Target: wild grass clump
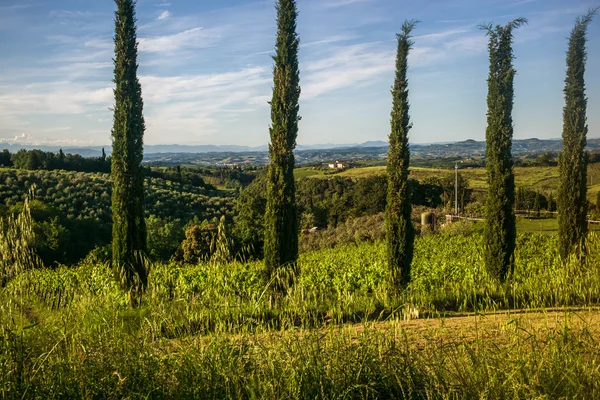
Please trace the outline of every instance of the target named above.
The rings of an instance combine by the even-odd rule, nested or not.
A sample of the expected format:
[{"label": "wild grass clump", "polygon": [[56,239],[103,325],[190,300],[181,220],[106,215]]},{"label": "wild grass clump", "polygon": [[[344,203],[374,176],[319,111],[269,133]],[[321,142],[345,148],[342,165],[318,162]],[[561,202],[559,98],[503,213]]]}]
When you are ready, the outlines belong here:
[{"label": "wild grass clump", "polygon": [[500,334],[490,338],[483,331],[464,339],[447,334],[443,327],[423,330],[417,341],[400,323],[389,323],[385,327],[367,324],[351,328],[333,327],[322,330],[289,331],[267,335],[255,334],[197,337],[174,340],[155,339],[140,330],[126,333],[115,319],[106,319],[104,330],[92,332],[74,325],[35,326],[22,330],[9,330],[3,324],[0,358],[0,392],[4,398],[128,398],[132,399],[191,398],[335,399],[350,398],[597,398],[600,394],[600,358],[595,337],[586,330],[592,326],[574,330],[567,321],[560,327],[523,328],[512,322],[502,325]]},{"label": "wild grass clump", "polygon": [[[33,220],[31,215],[28,198],[26,198],[21,212],[16,215],[9,215],[4,218],[0,218],[0,288],[4,287],[9,281],[26,270],[35,268],[41,266],[41,262],[34,249],[35,237]],[[35,186],[31,190],[32,194],[35,188]]]},{"label": "wild grass clump", "polygon": [[[488,398],[525,397],[597,397],[600,359],[592,327],[578,335],[567,329],[530,332],[526,341],[516,324],[504,328],[506,346],[477,337],[452,336],[450,341],[433,340],[406,336],[396,321],[406,318],[438,316],[455,312],[566,306],[593,306],[600,303],[600,238],[591,234],[585,264],[575,259],[563,263],[557,253],[557,235],[523,235],[518,238],[514,273],[508,283],[502,285],[488,275],[483,265],[481,234],[466,235],[428,235],[417,239],[411,285],[398,297],[388,297],[384,244],[380,242],[345,246],[301,255],[293,286],[278,303],[271,302],[271,280],[265,280],[266,270],[262,262],[203,262],[196,265],[155,264],[139,307],[131,309],[128,294],[121,290],[109,266],[90,258],[75,268],[29,269],[10,280],[0,292],[0,385],[3,398],[23,397],[66,398],[228,398],[390,398],[473,398],[484,392]],[[349,322],[358,323],[352,330],[342,325]],[[380,330],[391,325],[395,330]]]}]

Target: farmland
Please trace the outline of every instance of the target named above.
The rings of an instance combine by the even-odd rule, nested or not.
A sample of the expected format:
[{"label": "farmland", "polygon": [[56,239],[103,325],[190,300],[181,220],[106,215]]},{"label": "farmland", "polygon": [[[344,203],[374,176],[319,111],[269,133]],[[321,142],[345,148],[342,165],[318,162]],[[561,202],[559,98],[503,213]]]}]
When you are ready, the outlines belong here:
[{"label": "farmland", "polygon": [[[527,167],[518,167],[514,168],[516,185],[543,192],[555,191],[558,189],[559,177],[558,167],[552,166],[537,167],[533,166]],[[296,178],[311,178],[326,179],[333,176],[337,176],[357,179],[376,176],[382,176],[386,174],[386,166],[350,168],[337,173],[315,168],[305,167],[297,169]],[[469,182],[469,187],[477,191],[487,191],[486,181],[487,177],[485,168],[460,168],[459,173]],[[441,178],[454,176],[454,169],[411,167],[409,177],[422,181],[432,177]],[[600,163],[589,164],[588,171],[588,177],[591,183],[588,187],[588,200],[595,202],[596,194],[600,189]]]}]

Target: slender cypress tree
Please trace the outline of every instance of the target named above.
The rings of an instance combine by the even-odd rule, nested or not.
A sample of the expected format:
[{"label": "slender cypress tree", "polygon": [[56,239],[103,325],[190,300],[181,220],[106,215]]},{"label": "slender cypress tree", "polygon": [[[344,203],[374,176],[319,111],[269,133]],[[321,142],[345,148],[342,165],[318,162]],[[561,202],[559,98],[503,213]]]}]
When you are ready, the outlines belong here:
[{"label": "slender cypress tree", "polygon": [[140,290],[144,288],[147,282],[147,272],[140,255],[146,251],[146,229],[144,217],[144,207],[143,176],[141,166],[143,155],[143,136],[145,128],[145,122],[142,114],[143,106],[141,86],[137,76],[137,50],[135,4],[133,0],[115,0],[117,7],[115,14],[115,24],[114,93],[115,101],[112,134],[112,153],[111,176],[113,185],[112,198],[113,235],[112,241],[113,266],[125,288]]},{"label": "slender cypress tree", "polygon": [[587,27],[597,10],[591,10],[588,14],[577,19],[569,40],[569,48],[567,54],[567,68],[564,91],[565,97],[565,105],[563,111],[563,131],[562,135],[563,149],[559,159],[559,171],[560,179],[558,197],[559,249],[561,257],[565,258],[575,250],[576,246],[583,244],[587,230],[587,202],[586,198],[587,186],[587,171],[588,157],[585,151],[587,131],[586,113],[587,103],[584,78],[586,58],[586,39]]},{"label": "slender cypress tree", "polygon": [[512,111],[513,107],[515,70],[512,63],[514,58],[512,48],[513,30],[528,22],[525,18],[519,18],[504,26],[488,24],[482,27],[489,37],[489,50],[490,68],[488,80],[486,146],[486,163],[489,191],[486,206],[486,221],[484,235],[484,258],[486,267],[491,274],[505,281],[513,269],[514,251],[516,244],[516,221],[513,209],[515,197],[515,186],[511,151],[513,131]]},{"label": "slender cypress tree", "polygon": [[271,142],[269,146],[270,160],[267,178],[267,202],[265,220],[265,265],[272,275],[277,268],[286,265],[295,265],[298,257],[298,219],[295,198],[294,166],[295,162],[293,151],[295,147],[298,130],[300,88],[298,58],[299,38],[296,32],[297,9],[295,0],[279,0],[276,6],[277,14],[277,24],[276,53],[274,57],[273,79],[274,83],[271,105],[271,121],[270,134]]},{"label": "slender cypress tree", "polygon": [[387,164],[388,186],[387,200],[385,216],[386,224],[387,256],[391,287],[398,291],[410,282],[410,268],[413,256],[414,228],[411,221],[411,207],[408,183],[410,150],[409,152],[408,134],[411,127],[409,112],[407,68],[407,58],[413,43],[409,37],[417,22],[413,20],[404,22],[402,26],[402,33],[397,35],[397,49],[395,81],[391,91],[393,99],[391,115],[391,132],[389,136],[389,150]]}]

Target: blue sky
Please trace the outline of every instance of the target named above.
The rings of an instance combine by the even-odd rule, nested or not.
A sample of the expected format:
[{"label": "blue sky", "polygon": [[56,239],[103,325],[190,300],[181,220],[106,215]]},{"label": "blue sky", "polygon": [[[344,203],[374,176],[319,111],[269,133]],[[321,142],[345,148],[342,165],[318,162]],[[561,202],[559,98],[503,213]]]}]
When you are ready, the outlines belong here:
[{"label": "blue sky", "polygon": [[[515,134],[515,138],[560,138],[562,126],[563,87],[567,38],[575,18],[600,2],[579,0],[298,0],[299,18],[301,87],[301,119],[298,144],[365,142],[369,140],[387,140],[397,32],[405,18],[422,20],[414,32],[415,45],[410,58],[409,76],[412,128],[409,139],[415,143],[484,139],[486,122],[487,39],[477,25],[489,22],[503,24],[519,16],[528,17],[529,25],[515,31]],[[268,143],[269,107],[275,20],[274,1],[236,0],[138,0],[139,75],[145,103],[146,144],[224,144],[259,145]],[[112,93],[112,47],[114,2],[107,0],[0,0],[0,140],[30,144],[95,145],[110,144]],[[589,27],[587,79],[589,137],[600,137],[600,74],[590,71],[600,71],[600,16]]]}]

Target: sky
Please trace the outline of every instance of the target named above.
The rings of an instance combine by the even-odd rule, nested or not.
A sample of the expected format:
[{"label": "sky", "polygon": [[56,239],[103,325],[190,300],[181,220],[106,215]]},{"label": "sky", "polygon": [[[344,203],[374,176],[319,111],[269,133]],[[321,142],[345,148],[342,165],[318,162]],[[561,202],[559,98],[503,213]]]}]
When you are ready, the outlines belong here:
[{"label": "sky", "polygon": [[[526,17],[530,23],[514,32],[515,69],[514,138],[559,138],[561,134],[565,61],[568,36],[577,16],[600,4],[597,0],[297,0],[301,90],[298,144],[357,143],[373,140],[387,140],[390,128],[391,93],[395,67],[396,35],[405,19],[420,20],[414,32],[414,47],[409,58],[409,97],[413,127],[409,134],[411,143],[445,142],[485,138],[488,61],[486,33],[477,27],[483,23],[505,24],[516,17]],[[269,142],[270,109],[268,104],[272,91],[272,71],[276,25],[274,0],[138,0],[139,76],[142,86],[146,127],[145,144],[172,144],[263,145]],[[114,2],[109,0],[0,0],[0,142],[73,146],[109,145],[112,125]],[[600,14],[590,25],[588,35],[587,79],[589,137],[600,137],[600,32]]]}]

